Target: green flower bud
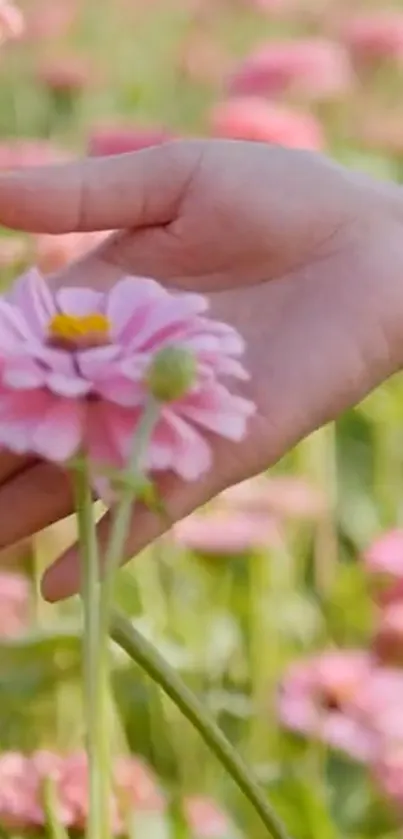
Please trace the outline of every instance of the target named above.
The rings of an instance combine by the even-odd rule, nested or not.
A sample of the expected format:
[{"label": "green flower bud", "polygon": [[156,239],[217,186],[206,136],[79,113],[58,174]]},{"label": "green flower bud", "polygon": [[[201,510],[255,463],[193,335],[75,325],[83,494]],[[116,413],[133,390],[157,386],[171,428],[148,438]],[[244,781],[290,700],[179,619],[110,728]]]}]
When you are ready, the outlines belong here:
[{"label": "green flower bud", "polygon": [[172,402],[180,399],[187,393],[195,381],[197,369],[196,359],[192,352],[182,346],[169,346],[159,351],[154,357],[147,374],[147,385],[152,395],[160,402]]}]

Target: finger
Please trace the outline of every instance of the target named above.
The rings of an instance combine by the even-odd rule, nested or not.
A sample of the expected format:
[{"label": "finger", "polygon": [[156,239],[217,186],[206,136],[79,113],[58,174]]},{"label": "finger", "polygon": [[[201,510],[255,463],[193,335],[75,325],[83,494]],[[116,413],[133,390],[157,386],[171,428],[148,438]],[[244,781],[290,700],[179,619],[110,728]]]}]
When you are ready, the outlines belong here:
[{"label": "finger", "polygon": [[[160,515],[140,504],[136,505],[133,512],[129,534],[123,554],[122,562],[128,561],[165,532],[177,521],[181,519],[224,489],[230,483],[240,479],[238,462],[234,460],[234,453],[229,454],[229,444],[224,444],[222,453],[216,457],[214,475],[210,473],[194,484],[186,483],[171,473],[166,473],[157,480],[158,493],[164,501],[165,514]],[[42,582],[42,591],[44,598],[52,602],[69,597],[79,591],[80,581],[80,559],[79,546],[76,544],[70,548],[45,572]],[[101,564],[105,555],[113,522],[113,511],[109,511],[100,521],[97,532]],[[222,469],[225,460],[227,467],[231,463],[231,473]]]},{"label": "finger", "polygon": [[200,157],[202,145],[196,141],[169,143],[137,152],[104,158],[88,158],[81,161],[49,167],[37,167],[3,174],[0,178],[0,225],[29,232],[58,234],[80,231],[106,230],[167,224],[175,217],[178,206]]},{"label": "finger", "polygon": [[20,473],[0,488],[0,548],[5,548],[19,541],[32,535],[58,520],[67,516],[73,510],[73,495],[69,477],[59,469],[49,463],[40,463]]}]

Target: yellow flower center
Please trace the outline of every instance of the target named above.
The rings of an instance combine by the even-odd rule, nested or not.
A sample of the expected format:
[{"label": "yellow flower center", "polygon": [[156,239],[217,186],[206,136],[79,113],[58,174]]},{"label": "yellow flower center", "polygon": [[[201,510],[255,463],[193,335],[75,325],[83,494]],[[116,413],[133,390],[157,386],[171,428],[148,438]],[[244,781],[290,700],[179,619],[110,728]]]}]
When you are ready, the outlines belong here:
[{"label": "yellow flower center", "polygon": [[59,313],[52,318],[49,324],[48,331],[50,340],[53,345],[58,345],[80,347],[89,347],[103,345],[108,343],[109,337],[110,324],[108,318],[104,315],[100,313],[94,313],[83,316],[72,315]]}]

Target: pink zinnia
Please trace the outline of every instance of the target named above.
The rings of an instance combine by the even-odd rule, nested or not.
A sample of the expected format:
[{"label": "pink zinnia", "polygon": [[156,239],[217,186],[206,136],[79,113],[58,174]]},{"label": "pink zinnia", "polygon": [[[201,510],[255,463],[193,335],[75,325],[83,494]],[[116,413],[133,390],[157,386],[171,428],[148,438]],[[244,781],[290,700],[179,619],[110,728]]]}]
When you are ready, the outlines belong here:
[{"label": "pink zinnia", "polygon": [[322,150],[325,144],[323,131],[319,122],[310,114],[268,103],[262,99],[251,97],[235,97],[223,102],[216,106],[211,115],[211,134],[223,138],[263,142],[293,148],[302,148],[312,150]]},{"label": "pink zinnia", "polygon": [[245,481],[226,490],[218,497],[219,504],[232,510],[264,515],[274,515],[289,518],[314,520],[322,517],[327,508],[326,500],[322,492],[306,479],[295,476],[262,476]]},{"label": "pink zinnia", "polygon": [[297,733],[321,739],[331,747],[345,752],[356,759],[366,761],[372,754],[374,743],[374,736],[355,711],[356,698],[372,675],[374,664],[370,656],[364,652],[353,650],[325,652],[305,661],[296,662],[289,669],[282,682],[279,703],[279,713],[281,721],[285,727]]},{"label": "pink zinnia", "polygon": [[371,574],[382,581],[395,582],[403,579],[403,529],[396,528],[385,532],[375,539],[365,551],[363,556],[365,569]]},{"label": "pink zinnia", "polygon": [[342,27],[341,38],[351,51],[353,56],[359,64],[372,64],[384,60],[396,60],[400,62],[403,58],[403,14],[397,10],[382,10],[382,9],[353,15],[346,20]]},{"label": "pink zinnia", "polygon": [[185,800],[183,806],[185,817],[191,831],[192,839],[225,839],[225,837],[232,837],[236,835],[235,828],[227,814],[218,806],[216,802],[204,796],[191,796]]},{"label": "pink zinnia", "polygon": [[173,535],[176,543],[189,550],[208,555],[227,556],[244,554],[270,547],[280,547],[282,543],[280,530],[274,519],[264,518],[251,514],[218,511],[210,514],[194,513],[174,526]]},{"label": "pink zinnia", "polygon": [[220,379],[230,376],[240,379],[248,378],[238,359],[244,348],[242,339],[232,327],[204,318],[207,301],[197,294],[171,294],[151,279],[125,277],[106,294],[87,288],[63,288],[52,292],[37,271],[30,271],[17,282],[8,296],[0,302],[0,445],[19,454],[33,453],[50,460],[62,462],[84,449],[95,464],[124,467],[131,449],[133,437],[149,396],[147,377],[157,353],[171,347],[186,350],[194,360],[194,380],[182,397],[161,406],[160,417],[153,434],[144,465],[149,470],[172,470],[186,480],[195,480],[211,465],[211,447],[203,435],[207,431],[234,441],[242,440],[248,419],[254,412],[254,404],[240,396],[232,394]]},{"label": "pink zinnia", "polygon": [[280,96],[288,93],[311,100],[327,99],[343,95],[350,91],[354,83],[354,76],[348,55],[341,44],[325,39],[313,38],[311,39],[279,42],[275,40],[258,49],[245,59],[234,72],[229,82],[229,91],[236,95],[269,96]]},{"label": "pink zinnia", "polygon": [[394,664],[398,666],[403,664],[403,600],[398,600],[385,605],[379,612],[375,634],[372,644],[374,652],[382,663],[390,665]]}]

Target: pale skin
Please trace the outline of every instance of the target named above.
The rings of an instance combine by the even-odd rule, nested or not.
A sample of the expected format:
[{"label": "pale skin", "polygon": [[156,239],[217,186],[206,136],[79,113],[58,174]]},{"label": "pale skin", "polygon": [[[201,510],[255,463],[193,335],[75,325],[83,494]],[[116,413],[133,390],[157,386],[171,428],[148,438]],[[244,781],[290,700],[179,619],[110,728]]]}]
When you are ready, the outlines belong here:
[{"label": "pale skin", "polygon": [[[241,390],[255,400],[258,410],[244,443],[235,445],[214,438],[214,469],[197,483],[185,485],[171,473],[157,478],[171,522],[181,518],[226,487],[266,469],[302,438],[353,405],[403,365],[403,201],[398,188],[347,171],[318,156],[249,143],[220,141],[181,141],[134,154],[0,176],[0,223],[17,229],[58,234],[73,231],[117,230],[97,249],[50,280],[56,283],[107,287],[123,273],[151,276],[172,287],[209,293],[212,314],[236,326],[248,342],[246,362],[252,378]],[[32,534],[69,513],[73,507],[69,477],[51,465],[3,454],[0,463],[0,544],[4,547]],[[55,601],[78,591],[79,563],[76,546],[59,558],[43,579],[43,594]],[[134,512],[126,557],[134,555],[165,530],[167,523],[140,505]],[[101,546],[106,544],[110,520],[107,514],[98,527]]]}]

